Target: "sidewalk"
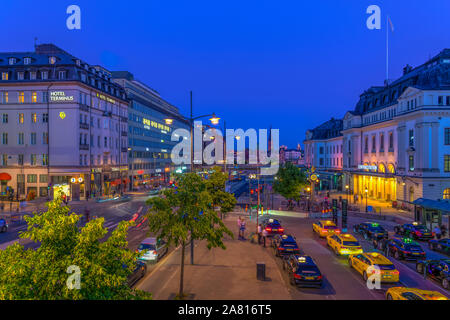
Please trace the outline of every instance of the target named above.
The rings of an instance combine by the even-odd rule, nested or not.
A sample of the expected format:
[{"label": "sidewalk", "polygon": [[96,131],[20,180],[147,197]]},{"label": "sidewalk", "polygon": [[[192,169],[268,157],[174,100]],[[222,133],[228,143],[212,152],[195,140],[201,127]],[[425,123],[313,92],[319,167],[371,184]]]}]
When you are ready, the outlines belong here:
[{"label": "sidewalk", "polygon": [[[270,248],[265,249],[261,246],[245,241],[237,240],[237,214],[229,214],[225,221],[228,228],[234,232],[235,239],[226,238],[224,242],[227,249],[223,250],[219,248],[207,249],[205,241],[196,243],[194,255],[195,265],[190,265],[190,246],[186,247],[186,254],[184,278],[184,291],[191,295],[191,299],[208,300],[282,300],[291,299],[280,271],[276,264],[274,255]],[[173,299],[179,288],[180,270],[179,260],[180,262],[181,249],[177,249],[165,259],[159,262],[160,266],[137,285],[137,289],[145,290],[153,294],[154,299]],[[266,273],[267,281],[260,281],[256,279],[256,262],[264,262],[266,266]],[[246,219],[247,226],[246,237],[255,230],[255,223]]]}]

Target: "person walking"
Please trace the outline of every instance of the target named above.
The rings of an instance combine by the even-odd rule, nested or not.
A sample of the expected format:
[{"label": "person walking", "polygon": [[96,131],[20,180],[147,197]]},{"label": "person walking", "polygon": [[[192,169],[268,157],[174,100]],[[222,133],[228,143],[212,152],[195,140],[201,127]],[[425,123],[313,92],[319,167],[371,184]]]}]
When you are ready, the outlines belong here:
[{"label": "person walking", "polygon": [[242,238],[241,237],[241,225],[242,221],[240,216],[239,215],[237,223],[238,225],[238,239]]},{"label": "person walking", "polygon": [[246,226],[245,219],[242,219],[241,225],[240,229],[242,234],[241,236],[242,240],[245,240],[245,234]]},{"label": "person walking", "polygon": [[446,236],[447,230],[446,230],[447,228],[443,225],[441,225],[441,236],[444,237]]},{"label": "person walking", "polygon": [[90,221],[90,212],[88,208],[86,206],[85,209],[85,213],[86,223]]},{"label": "person walking", "polygon": [[266,229],[263,229],[262,234],[264,247],[266,247],[266,240],[268,233]]},{"label": "person walking", "polygon": [[437,225],[436,225],[433,230],[433,231],[435,234],[436,239],[439,240],[441,239],[441,228]]},{"label": "person walking", "polygon": [[259,224],[257,230],[258,240],[258,244],[261,244],[261,238],[262,226],[263,225]]}]

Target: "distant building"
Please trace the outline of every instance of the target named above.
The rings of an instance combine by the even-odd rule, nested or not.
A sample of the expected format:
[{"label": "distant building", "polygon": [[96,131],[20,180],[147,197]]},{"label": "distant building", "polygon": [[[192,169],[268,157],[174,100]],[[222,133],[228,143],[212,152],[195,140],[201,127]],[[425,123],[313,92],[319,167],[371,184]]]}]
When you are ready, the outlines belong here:
[{"label": "distant building", "polygon": [[55,196],[62,193],[74,199],[84,199],[87,195],[95,193],[99,195],[123,191],[126,184],[127,170],[127,139],[122,133],[128,131],[128,101],[124,90],[111,80],[111,73],[99,66],[93,66],[51,44],[36,45],[34,52],[12,52],[0,53],[0,144],[0,190],[3,195],[14,189],[14,198]]}]

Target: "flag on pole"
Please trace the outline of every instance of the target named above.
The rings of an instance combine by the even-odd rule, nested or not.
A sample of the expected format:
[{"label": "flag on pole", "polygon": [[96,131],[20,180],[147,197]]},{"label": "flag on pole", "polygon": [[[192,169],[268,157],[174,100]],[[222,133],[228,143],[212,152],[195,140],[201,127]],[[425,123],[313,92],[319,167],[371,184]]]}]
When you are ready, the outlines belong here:
[{"label": "flag on pole", "polygon": [[388,16],[388,21],[392,32],[394,32],[394,27],[392,22],[390,18]]}]

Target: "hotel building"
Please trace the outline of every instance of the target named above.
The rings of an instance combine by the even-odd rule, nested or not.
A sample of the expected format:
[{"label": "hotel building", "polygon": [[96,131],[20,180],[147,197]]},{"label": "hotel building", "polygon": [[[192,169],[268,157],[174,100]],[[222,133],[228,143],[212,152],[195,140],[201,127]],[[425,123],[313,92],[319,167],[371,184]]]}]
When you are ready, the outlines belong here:
[{"label": "hotel building", "polygon": [[0,177],[1,191],[3,195],[14,192],[14,198],[52,197],[63,193],[74,199],[82,199],[89,195],[99,195],[122,191],[126,183],[128,167],[127,162],[128,102],[124,89],[112,81],[110,72],[99,66],[92,66],[51,44],[36,45],[34,52],[18,52],[0,53]]}]

